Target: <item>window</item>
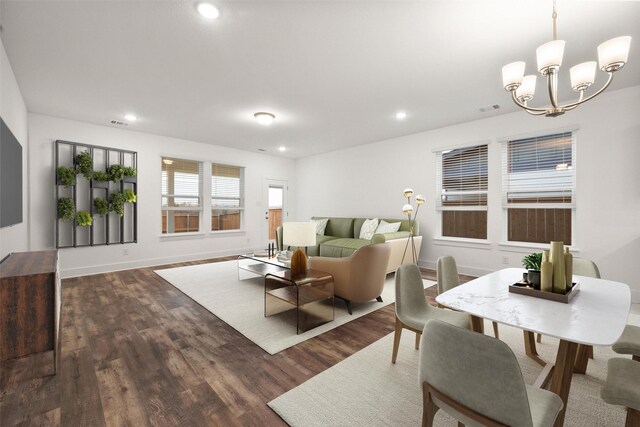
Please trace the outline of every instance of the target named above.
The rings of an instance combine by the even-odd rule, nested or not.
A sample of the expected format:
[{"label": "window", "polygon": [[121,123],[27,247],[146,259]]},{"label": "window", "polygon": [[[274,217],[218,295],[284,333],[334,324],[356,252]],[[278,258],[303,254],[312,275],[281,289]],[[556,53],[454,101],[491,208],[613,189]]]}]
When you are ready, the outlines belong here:
[{"label": "window", "polygon": [[211,231],[230,230],[240,230],[242,227],[242,215],[244,207],[243,198],[243,182],[244,168],[213,163],[211,170]]},{"label": "window", "polygon": [[488,169],[487,158],[488,144],[436,152],[437,188],[436,209],[442,211],[442,236],[479,239],[487,239],[487,213]]},{"label": "window", "polygon": [[184,160],[166,157],[162,157],[162,174],[161,181],[162,203],[162,234],[173,233],[196,232],[200,230],[200,217],[202,209],[200,194],[202,186],[202,163],[197,161]]},{"label": "window", "polygon": [[575,141],[572,131],[558,134],[508,141],[502,144],[503,203],[507,216],[507,237],[509,241],[544,243],[552,241],[561,241],[568,245],[572,244],[572,217],[575,207]]}]

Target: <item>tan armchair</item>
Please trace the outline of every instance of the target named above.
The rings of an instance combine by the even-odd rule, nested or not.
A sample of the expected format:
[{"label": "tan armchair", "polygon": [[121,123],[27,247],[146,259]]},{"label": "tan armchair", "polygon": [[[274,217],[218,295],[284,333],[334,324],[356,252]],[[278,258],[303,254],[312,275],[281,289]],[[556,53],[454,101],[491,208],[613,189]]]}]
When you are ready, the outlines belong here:
[{"label": "tan armchair", "polygon": [[334,292],[335,296],[345,301],[349,314],[352,314],[351,307],[351,302],[365,302],[374,299],[382,302],[381,294],[386,280],[386,271],[390,255],[392,250],[387,243],[381,243],[360,248],[350,256],[342,258],[310,257],[310,265],[312,269],[330,273],[334,279]]}]

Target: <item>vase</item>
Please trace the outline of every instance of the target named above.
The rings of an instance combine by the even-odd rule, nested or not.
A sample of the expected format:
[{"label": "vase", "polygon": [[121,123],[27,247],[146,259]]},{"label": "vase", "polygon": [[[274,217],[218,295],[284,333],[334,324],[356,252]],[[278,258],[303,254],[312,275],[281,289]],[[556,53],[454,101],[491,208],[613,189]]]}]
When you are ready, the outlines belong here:
[{"label": "vase", "polygon": [[528,275],[527,275],[529,283],[533,284],[533,289],[540,290],[541,280],[541,272],[538,270],[528,270]]},{"label": "vase", "polygon": [[567,246],[565,254],[564,252],[565,266],[566,287],[569,291],[572,287],[573,265],[573,255],[569,252],[569,248]]},{"label": "vase", "polygon": [[563,242],[550,242],[550,256],[553,269],[553,293],[566,294],[566,286],[565,263]]},{"label": "vase", "polygon": [[541,283],[540,287],[542,291],[548,292],[552,292],[553,288],[552,282],[553,272],[553,268],[552,264],[549,259],[550,259],[549,250],[544,250],[543,254],[540,271],[541,271],[541,278],[540,276]]}]

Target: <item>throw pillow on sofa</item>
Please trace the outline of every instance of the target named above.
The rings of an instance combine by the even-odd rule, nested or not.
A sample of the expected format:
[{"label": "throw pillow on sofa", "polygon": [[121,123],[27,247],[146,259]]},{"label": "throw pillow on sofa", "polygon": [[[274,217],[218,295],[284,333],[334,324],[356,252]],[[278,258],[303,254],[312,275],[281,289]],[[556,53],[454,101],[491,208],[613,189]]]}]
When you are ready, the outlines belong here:
[{"label": "throw pillow on sofa", "polygon": [[375,234],[381,234],[386,233],[397,232],[402,224],[399,222],[389,223],[383,220],[381,220],[375,232]]},{"label": "throw pillow on sofa", "polygon": [[325,230],[328,222],[328,218],[324,218],[326,219],[312,220],[310,221],[314,223],[315,223],[316,229],[316,234],[319,235],[325,235]]},{"label": "throw pillow on sofa", "polygon": [[377,229],[379,220],[376,218],[368,219],[363,222],[360,232],[359,239],[371,240]]}]

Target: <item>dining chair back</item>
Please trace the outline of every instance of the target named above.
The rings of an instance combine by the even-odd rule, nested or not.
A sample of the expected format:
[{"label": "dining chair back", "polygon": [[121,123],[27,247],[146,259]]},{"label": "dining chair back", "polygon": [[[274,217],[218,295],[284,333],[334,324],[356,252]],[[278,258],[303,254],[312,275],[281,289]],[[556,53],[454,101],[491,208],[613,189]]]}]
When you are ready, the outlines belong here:
[{"label": "dining chair back", "polygon": [[438,295],[445,292],[460,285],[460,282],[455,259],[451,256],[438,257],[436,268],[437,276],[437,285]]},{"label": "dining chair back", "polygon": [[[426,323],[422,338],[419,371],[419,378],[423,388],[423,425],[431,426],[436,412],[441,409],[466,425],[519,426],[552,425],[563,405],[559,396],[548,391],[526,386],[516,357],[511,349],[504,343],[494,338],[436,320],[432,320]],[[532,414],[532,406],[535,410],[535,420]]]},{"label": "dining chair back", "polygon": [[596,264],[592,261],[588,259],[581,258],[573,258],[573,274],[583,276],[597,278],[601,278],[599,270]]}]

